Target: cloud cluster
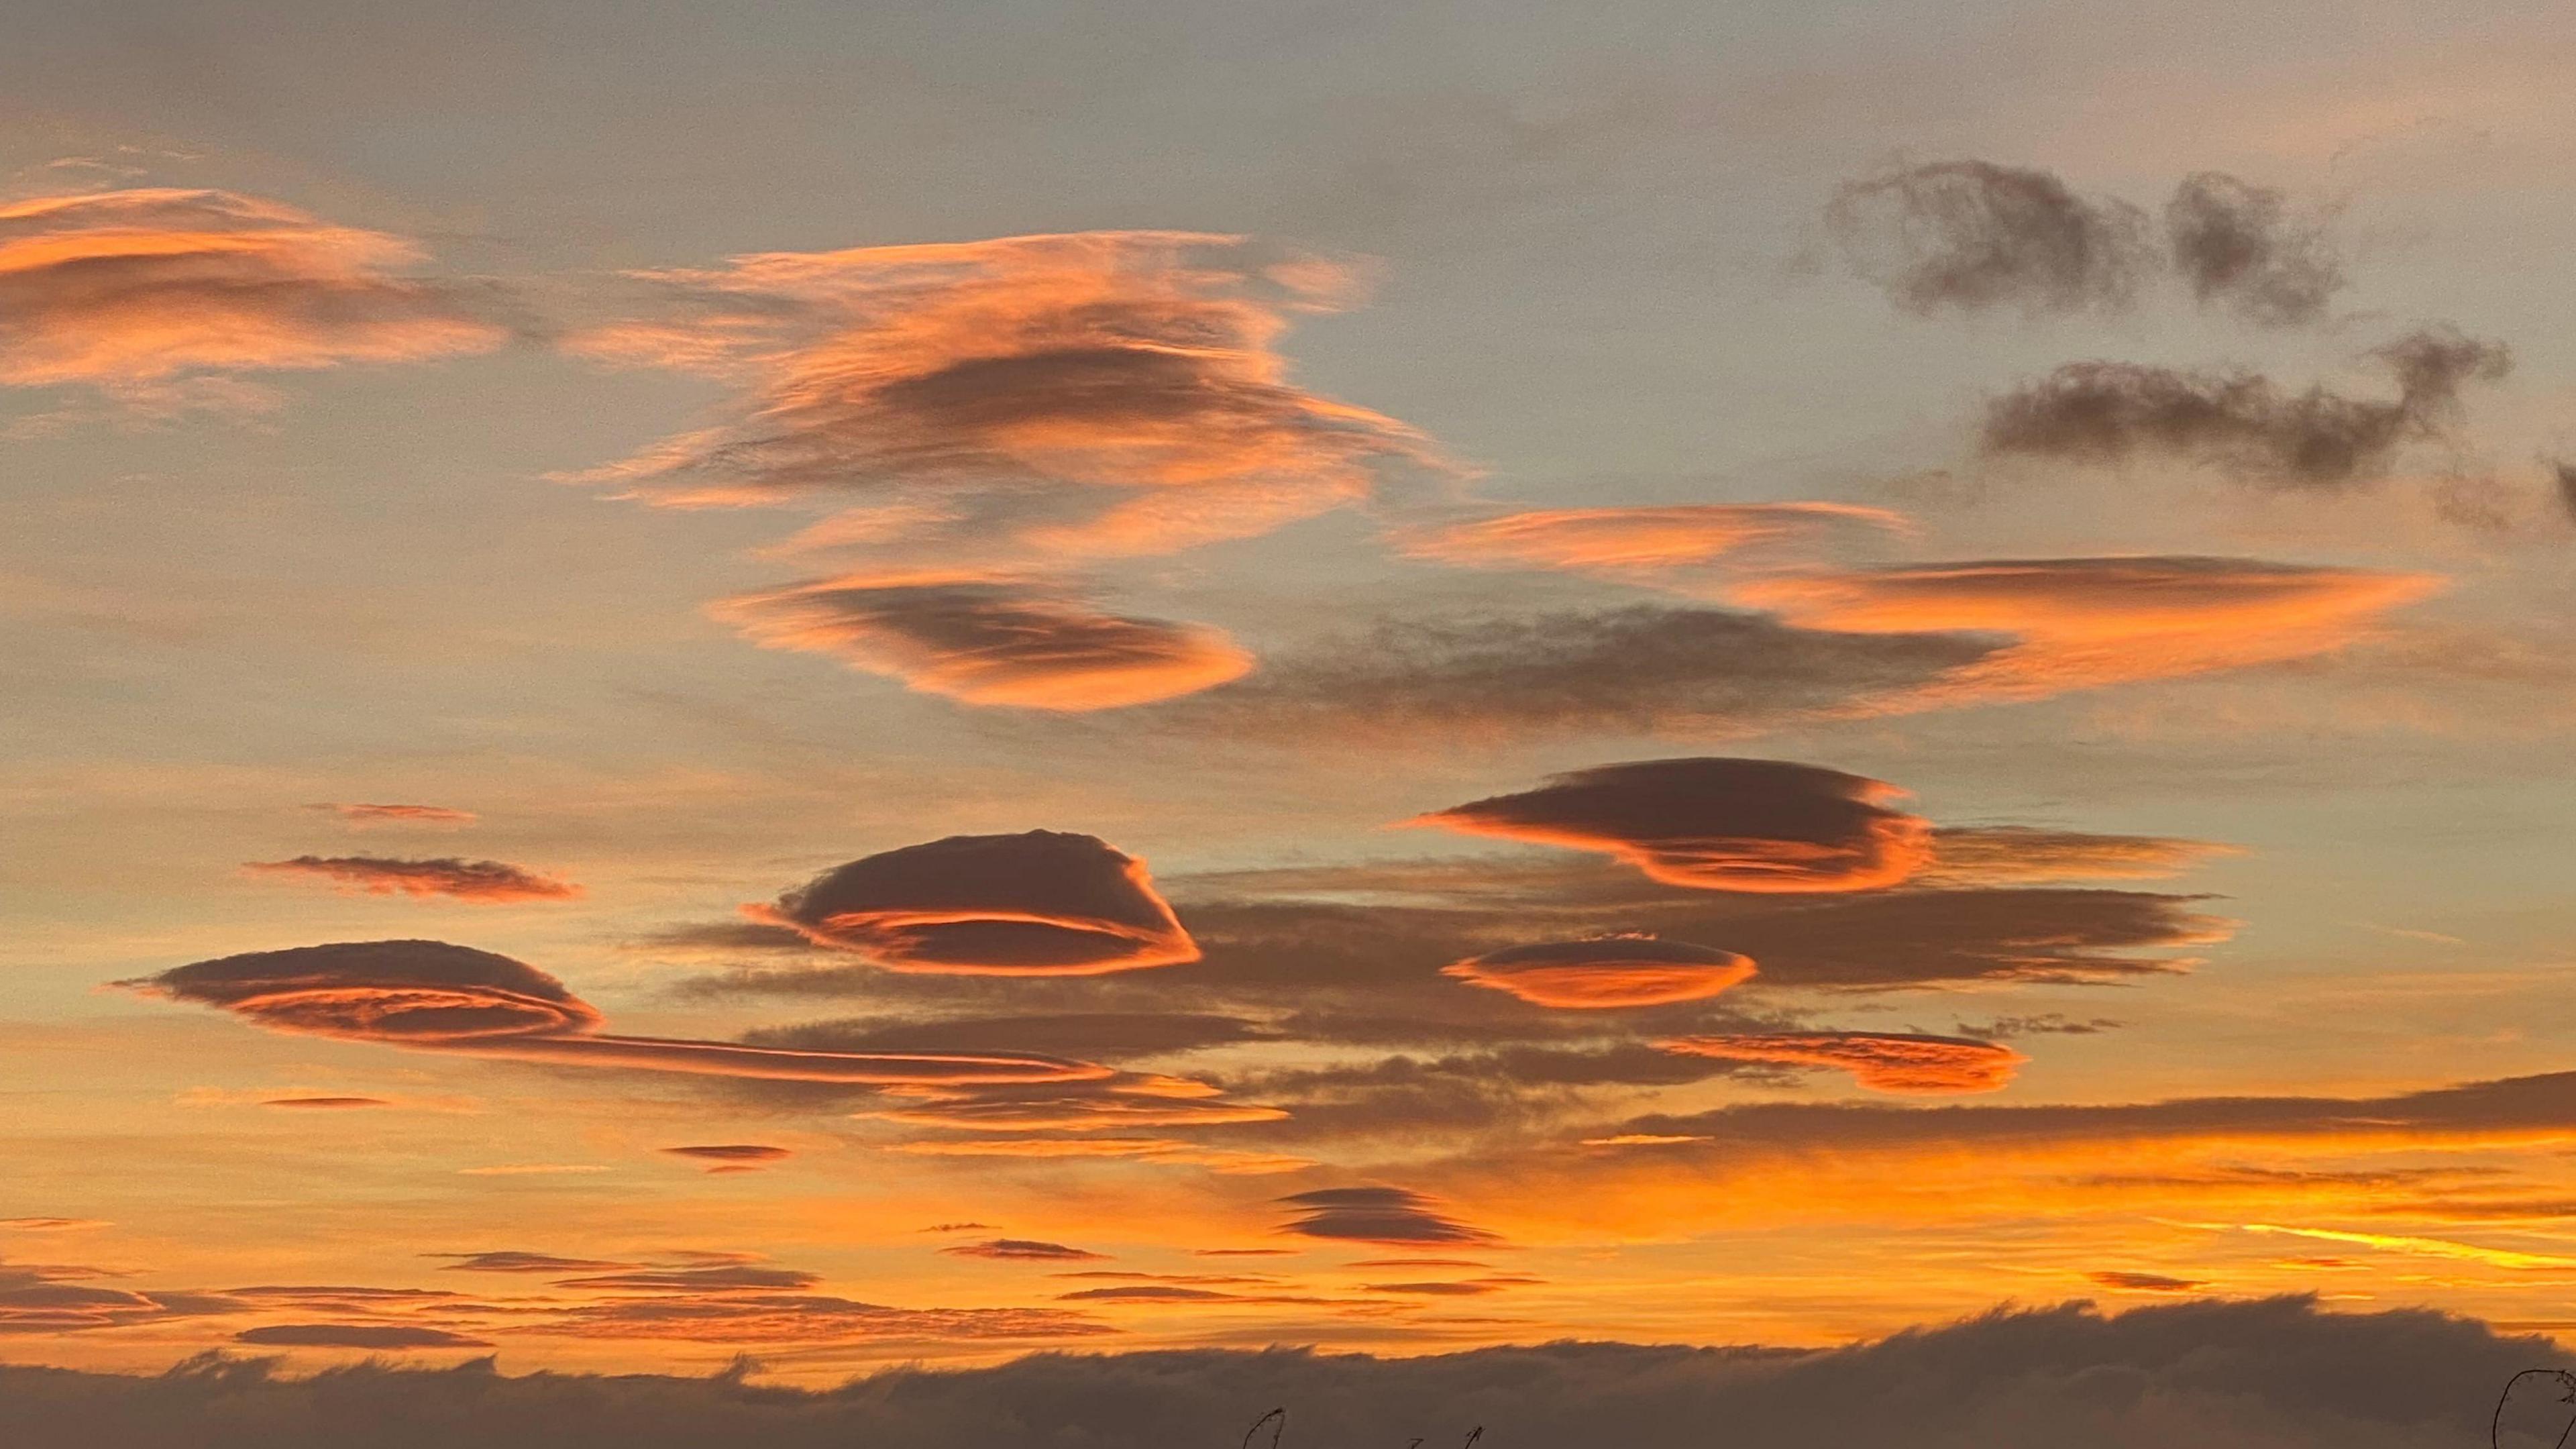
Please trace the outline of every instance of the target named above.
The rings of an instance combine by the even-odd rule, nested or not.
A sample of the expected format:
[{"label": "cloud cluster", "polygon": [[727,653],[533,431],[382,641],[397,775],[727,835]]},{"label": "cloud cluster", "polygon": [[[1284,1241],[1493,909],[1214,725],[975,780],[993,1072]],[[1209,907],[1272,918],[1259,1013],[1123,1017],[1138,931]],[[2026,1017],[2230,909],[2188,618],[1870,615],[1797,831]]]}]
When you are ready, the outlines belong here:
[{"label": "cloud cluster", "polygon": [[1979,439],[1988,455],[2108,465],[2142,456],[2173,458],[2215,467],[2279,487],[2338,489],[2383,472],[2406,443],[2444,438],[2456,417],[2465,384],[2502,377],[2511,365],[2503,344],[2467,337],[2450,328],[2427,328],[2397,339],[2369,354],[2397,384],[2394,398],[2355,397],[2317,385],[2301,393],[2286,392],[2262,374],[2100,361],[2073,363],[1991,400]]},{"label": "cloud cluster", "polygon": [[152,995],[213,1006],[270,1029],[532,1062],[630,1068],[726,1077],[886,1086],[897,1085],[1079,1081],[1108,1075],[1107,1069],[1061,1059],[1015,1054],[856,1053],[813,1051],[601,1033],[601,1015],[550,975],[508,957],[436,941],[402,940],[330,944],[217,958],[120,984]]},{"label": "cloud cluster", "polygon": [[0,203],[0,384],[23,386],[76,383],[116,390],[150,388],[184,376],[409,361],[489,350],[508,336],[456,289],[398,274],[421,256],[414,244],[387,234],[331,224],[277,202],[207,190],[131,189]]},{"label": "cloud cluster", "polygon": [[753,919],[793,929],[817,945],[859,953],[880,967],[899,972],[983,975],[1089,975],[1191,962],[1199,949],[1154,887],[1144,863],[1093,836],[1040,830],[1008,835],[957,836],[880,853],[839,866],[770,904],[744,907]]},{"label": "cloud cluster", "polygon": [[858,669],[903,680],[909,688],[974,704],[1054,711],[1087,711],[1136,705],[1210,688],[1251,671],[1253,657],[1213,627],[1107,613],[1055,589],[1014,579],[953,575],[853,575],[727,599],[712,610],[763,646],[829,655]]},{"label": "cloud cluster", "polygon": [[1782,761],[1705,757],[1608,765],[1561,775],[1535,790],[1478,800],[1410,821],[1481,835],[1605,852],[1660,882],[1703,889],[1760,892],[1856,891],[1902,882],[1930,859],[1928,822],[1880,803],[1905,793],[1892,785],[1824,768]]},{"label": "cloud cluster", "polygon": [[284,860],[248,863],[244,868],[255,873],[315,876],[365,894],[448,898],[485,903],[578,899],[584,892],[579,885],[500,861],[456,858],[406,859],[372,856],[329,857],[306,855]]},{"label": "cloud cluster", "polygon": [[1755,976],[1755,962],[1736,953],[1660,939],[1640,933],[1623,933],[1568,942],[1551,942],[1504,948],[1442,967],[1442,973],[1472,985],[1502,991],[1535,1005],[1563,1009],[1603,1009],[1661,1005],[1710,998]]},{"label": "cloud cluster", "polygon": [[2029,1058],[1989,1040],[1904,1033],[1809,1031],[1683,1037],[1658,1042],[1658,1048],[1679,1054],[1742,1062],[1847,1070],[1859,1086],[1891,1093],[1966,1093],[1995,1091],[2009,1084],[2016,1069]]}]

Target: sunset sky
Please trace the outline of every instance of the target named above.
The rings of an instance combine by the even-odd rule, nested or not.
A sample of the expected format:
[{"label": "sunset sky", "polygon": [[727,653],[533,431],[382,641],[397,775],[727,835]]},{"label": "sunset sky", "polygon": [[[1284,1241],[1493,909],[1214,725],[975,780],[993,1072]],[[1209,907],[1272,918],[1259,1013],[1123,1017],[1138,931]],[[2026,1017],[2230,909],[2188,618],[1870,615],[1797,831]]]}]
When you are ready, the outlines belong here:
[{"label": "sunset sky", "polygon": [[2430,1305],[2511,1330],[2576,1335],[2576,920],[2566,822],[2576,809],[2575,31],[2561,3],[1281,5],[36,3],[11,10],[0,80],[0,1362],[139,1373],[218,1348],[316,1369],[361,1358],[706,1375],[746,1351],[785,1384],[1030,1354],[1306,1345],[1401,1356],[1563,1339],[1825,1347],[2017,1304],[2314,1296],[2333,1313]]}]

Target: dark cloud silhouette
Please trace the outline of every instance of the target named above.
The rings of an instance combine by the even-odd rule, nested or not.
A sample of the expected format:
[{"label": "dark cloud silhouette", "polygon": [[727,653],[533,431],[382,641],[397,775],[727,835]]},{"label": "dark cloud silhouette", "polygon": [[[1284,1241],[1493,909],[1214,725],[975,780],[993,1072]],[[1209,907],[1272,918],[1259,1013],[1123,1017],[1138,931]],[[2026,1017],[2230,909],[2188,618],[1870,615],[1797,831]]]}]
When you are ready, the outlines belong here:
[{"label": "dark cloud silhouette", "polygon": [[604,1034],[600,1014],[548,974],[507,957],[435,941],[405,940],[332,944],[231,956],[190,965],[120,984],[153,996],[210,1005],[271,1029],[535,1062],[618,1067],[718,1076],[873,1085],[979,1082],[1078,1081],[1107,1075],[1107,1069],[1059,1059],[1013,1054],[841,1053]]},{"label": "dark cloud silhouette", "polygon": [[1879,803],[1906,793],[1893,785],[1820,767],[1781,761],[1704,757],[1609,765],[1560,775],[1535,790],[1480,800],[1421,817],[1416,821],[1471,833],[1606,852],[1662,883],[1705,889],[1771,893],[1864,890],[1898,883],[1929,860],[1928,822]]},{"label": "dark cloud silhouette", "polygon": [[1032,831],[1014,835],[957,836],[877,854],[836,867],[770,905],[744,908],[756,920],[794,929],[819,945],[855,951],[891,971],[988,975],[1089,975],[1196,961],[1198,949],[1155,889],[1144,863],[1089,835]]},{"label": "dark cloud silhouette", "polygon": [[900,679],[915,691],[943,695],[969,704],[1071,712],[1121,708],[1205,690],[1251,671],[1253,657],[1214,627],[1110,614],[1060,590],[1011,579],[958,576],[857,576],[801,584],[723,601],[712,611],[767,647],[827,654],[865,671]]},{"label": "dark cloud silhouette", "polygon": [[2464,384],[2501,377],[2510,367],[2510,354],[2501,343],[2473,339],[2449,328],[2428,328],[2397,339],[2369,354],[2398,384],[2395,398],[2356,398],[2317,385],[2300,394],[2285,393],[2267,377],[2243,371],[2189,371],[2153,365],[2097,361],[2068,364],[1990,402],[1980,444],[1989,455],[2107,464],[2142,456],[2166,456],[2215,467],[2276,487],[2341,488],[2385,471],[2405,443],[2445,438],[2457,414]]},{"label": "dark cloud silhouette", "polygon": [[1439,622],[1401,621],[1273,658],[1254,676],[1154,710],[1150,719],[1190,733],[1314,743],[1341,740],[1362,729],[1393,746],[1464,737],[1516,738],[1605,732],[1727,734],[1774,726],[1924,685],[1996,651],[1994,641],[1953,634],[1841,633],[1795,627],[1756,613],[1714,608],[1637,605],[1609,610]]},{"label": "dark cloud silhouette", "polygon": [[1287,1233],[1328,1240],[1405,1245],[1489,1245],[1499,1241],[1496,1235],[1444,1215],[1437,1200],[1425,1194],[1398,1187],[1368,1186],[1312,1190],[1277,1199],[1295,1214],[1280,1230]]},{"label": "dark cloud silhouette", "polygon": [[311,809],[333,813],[352,824],[362,826],[385,824],[466,825],[479,819],[475,812],[422,804],[324,802],[313,805]]},{"label": "dark cloud silhouette", "polygon": [[738,1171],[753,1170],[792,1157],[792,1149],[770,1145],[738,1143],[676,1146],[658,1149],[664,1153],[710,1164],[709,1171]]},{"label": "dark cloud silhouette", "polygon": [[974,1243],[952,1245],[938,1250],[948,1255],[1011,1261],[1067,1262],[1072,1261],[1108,1261],[1108,1255],[1045,1241],[999,1238]]},{"label": "dark cloud silhouette", "polygon": [[2189,1294],[2207,1286],[2206,1281],[2145,1272],[2112,1270],[2091,1272],[2086,1275],[2093,1282],[2113,1290],[2167,1294]]},{"label": "dark cloud silhouette", "polygon": [[1477,986],[1503,991],[1537,1006],[1572,1009],[1598,1009],[1660,1005],[1712,997],[1755,976],[1757,969],[1752,959],[1733,953],[1633,933],[1504,948],[1442,967],[1443,974]]},{"label": "dark cloud silhouette", "polygon": [[2281,191],[2253,186],[2223,172],[2201,172],[2185,178],[2166,205],[2164,218],[2169,248],[2177,270],[2203,305],[2222,305],[2257,325],[2284,326],[2311,323],[2323,317],[2333,294],[2347,284],[2340,265],[2318,227],[2291,217]]},{"label": "dark cloud silhouette", "polygon": [[1843,185],[1828,205],[1825,219],[1854,271],[1885,289],[1899,306],[1918,313],[1976,311],[2010,304],[2032,313],[2123,309],[2155,265],[2145,214],[2118,199],[2081,196],[2051,173],[1972,159],[1905,166]]},{"label": "dark cloud silhouette", "polygon": [[390,1324],[283,1324],[250,1328],[234,1335],[234,1342],[257,1346],[361,1349],[375,1351],[491,1347],[491,1341],[429,1326]]},{"label": "dark cloud silhouette", "polygon": [[28,386],[82,382],[114,390],[145,388],[185,376],[419,360],[492,349],[508,337],[457,289],[395,273],[420,258],[415,245],[391,235],[332,224],[277,202],[212,190],[130,189],[0,203],[0,384]]},{"label": "dark cloud silhouette", "polygon": [[2551,464],[2556,496],[2571,520],[2576,520],[2576,463],[2560,461]]},{"label": "dark cloud silhouette", "polygon": [[1994,1091],[2008,1085],[2016,1069],[2028,1060],[2023,1054],[1984,1039],[1904,1033],[1809,1031],[1682,1037],[1656,1043],[1662,1051],[1734,1061],[1849,1071],[1857,1085],[1884,1092],[1949,1094]]},{"label": "dark cloud silhouette", "polygon": [[360,892],[383,895],[437,896],[475,902],[500,903],[535,900],[571,900],[583,895],[581,886],[504,862],[456,858],[404,859],[370,856],[325,857],[308,855],[284,860],[248,863],[244,868],[257,873],[306,875],[323,878]]},{"label": "dark cloud silhouette", "polygon": [[[1828,1350],[1567,1343],[1394,1358],[1288,1349],[1030,1356],[991,1368],[894,1369],[837,1389],[806,1390],[718,1377],[505,1375],[483,1360],[447,1370],[368,1363],[295,1379],[257,1361],[203,1357],[156,1376],[0,1367],[0,1395],[28,1442],[109,1449],[337,1449],[352,1442],[408,1449],[468,1443],[506,1449],[663,1449],[750,1442],[768,1449],[976,1449],[1028,1439],[1033,1424],[1070,1444],[1232,1445],[1264,1407],[1289,1404],[1288,1444],[1455,1443],[1481,1422],[1505,1445],[1617,1444],[1632,1449],[1707,1449],[1714,1424],[1742,1449],[1901,1444],[1937,1449],[2172,1449],[2452,1449],[2483,1442],[2496,1396],[2518,1369],[2576,1365],[2550,1342],[2419,1309],[2357,1314],[2324,1313],[2309,1299],[2158,1303],[2109,1316],[2083,1304],[1996,1313]],[[2507,1403],[2506,1444],[2548,1445],[2569,1410],[2537,1388]]]}]

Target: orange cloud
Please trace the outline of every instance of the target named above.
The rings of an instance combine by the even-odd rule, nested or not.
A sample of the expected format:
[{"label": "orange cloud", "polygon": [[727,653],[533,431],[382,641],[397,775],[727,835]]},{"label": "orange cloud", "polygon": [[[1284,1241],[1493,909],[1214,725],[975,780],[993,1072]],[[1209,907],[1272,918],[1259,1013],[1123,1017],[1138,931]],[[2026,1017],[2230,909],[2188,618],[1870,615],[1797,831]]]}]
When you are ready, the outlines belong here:
[{"label": "orange cloud", "polygon": [[1299,1170],[1314,1165],[1311,1160],[1283,1154],[1205,1147],[1178,1139],[1127,1137],[1084,1137],[1080,1138],[1000,1138],[977,1140],[918,1141],[890,1145],[887,1150],[909,1155],[1049,1159],[1124,1159],[1204,1166],[1226,1175],[1256,1175]]},{"label": "orange cloud", "polygon": [[571,338],[570,349],[605,361],[726,372],[750,386],[730,419],[575,478],[664,504],[753,503],[806,494],[936,489],[1011,518],[1011,533],[1061,552],[1146,553],[1255,533],[1369,496],[1385,469],[1440,467],[1419,434],[1388,418],[1293,386],[1274,347],[1291,313],[1331,302],[1327,273],[1265,270],[1239,237],[1142,231],[1011,237],[987,241],[737,257],[728,267],[639,274],[660,298],[647,315]]},{"label": "orange cloud", "polygon": [[315,810],[332,812],[354,825],[395,824],[464,825],[474,823],[479,817],[471,811],[419,804],[324,802],[309,807]]},{"label": "orange cloud", "polygon": [[1857,523],[1902,531],[1905,518],[1888,510],[1825,501],[1738,505],[1712,504],[1536,510],[1398,535],[1394,546],[1407,557],[1461,565],[1559,570],[1618,579],[1649,579],[1706,563],[1751,545],[1825,533]]},{"label": "orange cloud", "polygon": [[1106,1068],[1055,1058],[1015,1054],[864,1053],[785,1049],[598,1033],[602,1016],[550,975],[508,957],[435,941],[399,940],[329,944],[217,958],[119,984],[156,996],[210,1005],[271,1029],[532,1062],[619,1067],[714,1076],[874,1085],[989,1084],[1083,1081],[1111,1075]]},{"label": "orange cloud", "polygon": [[1072,712],[1129,706],[1195,692],[1242,676],[1253,668],[1253,657],[1214,627],[1110,614],[1022,582],[958,575],[856,575],[724,600],[711,611],[765,647],[830,655],[864,671],[900,679],[911,689],[977,704]]},{"label": "orange cloud", "polygon": [[1475,834],[1605,852],[1665,884],[1742,892],[1816,892],[1865,890],[1899,883],[1929,861],[1928,822],[1878,803],[1905,793],[1893,785],[1816,766],[1768,760],[1702,757],[1610,765],[1559,775],[1538,789],[1473,802],[1409,821]]},{"label": "orange cloud", "polygon": [[454,858],[402,859],[368,856],[324,857],[308,855],[285,860],[248,863],[244,868],[255,873],[308,875],[329,879],[362,893],[381,895],[439,896],[480,903],[576,899],[584,893],[580,886],[556,878],[538,875],[520,866],[497,861]]},{"label": "orange cloud", "polygon": [[957,836],[869,856],[833,869],[769,905],[746,905],[746,916],[794,930],[819,945],[852,951],[896,972],[981,975],[1091,975],[1196,961],[1199,949],[1154,887],[1145,864],[1090,835],[1034,831],[1011,835]]},{"label": "orange cloud", "polygon": [[2183,874],[2209,858],[2240,854],[2238,847],[2178,838],[2096,834],[2017,826],[1941,828],[1933,833],[1934,859],[1926,878],[1945,885],[1993,886],[2076,879],[2155,879]]},{"label": "orange cloud", "polygon": [[1916,1034],[1820,1031],[1697,1036],[1658,1041],[1658,1049],[1679,1054],[1737,1061],[1848,1070],[1859,1085],[1878,1091],[1902,1093],[1967,1093],[1993,1091],[2008,1085],[2017,1067],[2029,1060],[2023,1054],[1990,1041]]},{"label": "orange cloud", "polygon": [[1756,975],[1755,962],[1738,954],[1633,933],[1582,940],[1513,947],[1462,960],[1441,969],[1443,974],[1477,986],[1503,991],[1535,1005],[1565,1009],[1594,1009],[1658,1005],[1712,997]]},{"label": "orange cloud", "polygon": [[118,389],[162,382],[181,374],[326,367],[340,364],[407,361],[488,350],[506,341],[506,330],[474,315],[453,289],[394,274],[421,256],[413,243],[383,233],[332,225],[281,203],[216,191],[136,189],[0,203],[0,383],[23,386],[83,383]]},{"label": "orange cloud", "polygon": [[2038,697],[2078,689],[2227,670],[2332,652],[2366,637],[2380,615],[2434,593],[2442,581],[2426,576],[2198,556],[2121,556],[2055,559],[1990,560],[1778,575],[1734,586],[1731,600],[1775,612],[1799,627],[1857,633],[1987,632],[2016,637],[2015,645],[1889,701],[1907,707]]}]

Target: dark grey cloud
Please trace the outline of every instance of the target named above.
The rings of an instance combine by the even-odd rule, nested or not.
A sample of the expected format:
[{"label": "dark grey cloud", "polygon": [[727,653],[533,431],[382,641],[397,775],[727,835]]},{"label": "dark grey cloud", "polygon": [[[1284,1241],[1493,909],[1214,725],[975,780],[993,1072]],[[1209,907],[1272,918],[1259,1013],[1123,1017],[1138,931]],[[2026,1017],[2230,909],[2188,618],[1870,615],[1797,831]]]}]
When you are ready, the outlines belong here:
[{"label": "dark grey cloud", "polygon": [[2576,520],[2576,463],[2560,461],[2551,465],[2556,495],[2571,520]]},{"label": "dark grey cloud", "polygon": [[2138,208],[2115,198],[2081,196],[2053,173],[1971,159],[1904,166],[1842,186],[1827,207],[1827,222],[1852,269],[1885,289],[1901,308],[1921,313],[1983,310],[2008,304],[2032,313],[2123,310],[2155,263],[2147,218]]},{"label": "dark grey cloud", "polygon": [[2254,186],[2225,173],[2206,171],[2185,178],[2166,205],[2163,218],[2174,266],[2203,305],[2221,305],[2257,325],[2284,326],[2315,322],[2325,315],[2332,295],[2347,284],[2342,267],[2317,224],[2293,216],[2282,191]]},{"label": "dark grey cloud", "polygon": [[[2160,1303],[2109,1316],[2083,1304],[1996,1313],[1830,1350],[1568,1343],[1396,1358],[1290,1349],[1033,1356],[986,1369],[894,1369],[834,1390],[747,1384],[739,1371],[703,1378],[501,1373],[487,1360],[442,1370],[371,1362],[295,1379],[262,1362],[204,1356],[158,1376],[0,1367],[0,1394],[24,1443],[107,1449],[437,1449],[665,1449],[747,1442],[773,1449],[987,1449],[997,1444],[1230,1445],[1270,1406],[1289,1405],[1284,1445],[1457,1444],[1479,1423],[1496,1449],[1606,1443],[1629,1449],[1706,1449],[1719,1425],[1731,1449],[1903,1445],[1934,1449],[2454,1449],[2483,1442],[2496,1395],[2518,1369],[2576,1367],[2554,1344],[2425,1310],[2330,1314],[2306,1299]],[[2508,1449],[2540,1449],[2557,1435],[2569,1410],[2551,1383],[2528,1383],[2504,1407]]]},{"label": "dark grey cloud", "polygon": [[2412,332],[2368,354],[2397,384],[2394,398],[2353,397],[2318,385],[2298,394],[2285,392],[2266,376],[2240,370],[2185,370],[2154,365],[2103,361],[2074,362],[1991,401],[1980,442],[1989,455],[2104,464],[2157,455],[2207,465],[2275,486],[2319,488],[2343,487],[2384,472],[2404,444],[2447,437],[2458,413],[2461,388],[2469,382],[2501,378],[2510,367],[2510,353],[2501,343],[2471,338],[2445,326]]},{"label": "dark grey cloud", "polygon": [[491,1348],[491,1341],[428,1326],[389,1324],[283,1324],[250,1328],[234,1335],[234,1342],[257,1346],[345,1348],[377,1350],[410,1350],[451,1348]]},{"label": "dark grey cloud", "polygon": [[502,903],[535,900],[571,900],[584,894],[581,886],[506,862],[457,858],[408,859],[371,856],[329,857],[307,855],[281,860],[246,863],[245,869],[259,874],[309,876],[333,882],[349,891],[383,895],[437,896],[476,902]]}]

